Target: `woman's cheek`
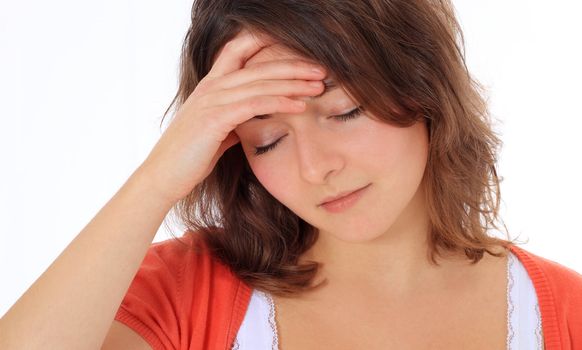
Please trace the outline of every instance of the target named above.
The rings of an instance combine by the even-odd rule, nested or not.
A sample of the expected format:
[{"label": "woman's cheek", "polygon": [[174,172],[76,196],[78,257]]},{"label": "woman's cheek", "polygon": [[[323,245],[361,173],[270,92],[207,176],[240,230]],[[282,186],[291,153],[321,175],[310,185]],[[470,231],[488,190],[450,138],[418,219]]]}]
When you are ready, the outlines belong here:
[{"label": "woman's cheek", "polygon": [[292,181],[289,177],[289,169],[285,168],[281,162],[273,162],[269,160],[256,160],[251,165],[255,176],[258,180],[269,193],[278,200],[284,203],[286,202],[285,198],[289,195],[288,191],[292,188],[294,188]]}]

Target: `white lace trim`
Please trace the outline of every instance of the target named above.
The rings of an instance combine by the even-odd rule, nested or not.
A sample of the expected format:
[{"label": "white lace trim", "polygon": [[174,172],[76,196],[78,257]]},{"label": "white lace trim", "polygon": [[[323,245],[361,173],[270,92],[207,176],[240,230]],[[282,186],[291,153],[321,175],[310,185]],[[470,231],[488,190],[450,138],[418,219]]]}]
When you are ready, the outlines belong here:
[{"label": "white lace trim", "polygon": [[[254,289],[251,297],[251,301],[254,300],[256,301],[255,297],[258,297],[262,305],[268,305],[268,311],[269,309],[268,317],[269,333],[271,341],[271,350],[279,350],[278,335],[275,316],[275,305],[273,300],[269,294],[259,290]],[[238,333],[232,346],[232,350],[239,350],[240,348],[239,337]],[[266,338],[259,343],[266,347],[270,339]],[[259,320],[253,318],[253,322],[263,322],[264,318],[261,316]],[[241,350],[247,350],[249,347],[249,344],[245,344],[244,349]],[[248,316],[249,311],[247,311],[244,322]],[[252,303],[248,307],[253,307]],[[261,332],[264,337],[265,332]],[[252,335],[257,336],[256,333]],[[250,346],[251,347],[257,346],[256,345]],[[263,310],[258,312],[264,312]],[[245,343],[244,339],[242,343]],[[257,326],[263,326],[261,325],[256,325]],[[257,349],[251,349],[254,350],[259,350]],[[251,325],[254,327],[255,325]],[[241,327],[242,330],[242,324]],[[239,331],[240,334],[240,328]]]},{"label": "white lace trim", "polygon": [[[508,310],[508,327],[507,350],[516,350],[526,346],[533,349],[540,350],[545,349],[544,343],[540,310],[536,292],[532,281],[523,265],[512,252],[508,257],[508,266],[507,270],[508,286],[507,290]],[[517,327],[517,338],[516,331],[513,327]],[[535,312],[531,313],[532,308]]]},{"label": "white lace trim", "polygon": [[507,317],[508,333],[506,343],[506,349],[511,350],[511,345],[514,335],[515,335],[513,327],[513,323],[511,322],[513,313],[515,309],[513,301],[511,297],[511,292],[514,286],[514,280],[512,270],[513,272],[513,266],[514,262],[512,258],[512,253],[508,254],[508,259],[506,272],[507,276],[507,304],[508,304]]},{"label": "white lace trim", "polygon": [[273,300],[270,294],[257,290],[258,295],[265,299],[269,306],[269,325],[271,329],[273,339],[271,349],[274,350],[278,350],[279,347],[278,342],[278,334],[276,322],[275,317],[275,305]]}]

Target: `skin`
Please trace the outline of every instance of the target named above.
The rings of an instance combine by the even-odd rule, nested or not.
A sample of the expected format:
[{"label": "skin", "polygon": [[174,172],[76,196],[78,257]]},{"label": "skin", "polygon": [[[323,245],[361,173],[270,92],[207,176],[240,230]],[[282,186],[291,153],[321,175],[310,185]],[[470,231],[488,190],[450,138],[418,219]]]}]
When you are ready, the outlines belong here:
[{"label": "skin", "polygon": [[[335,120],[329,116],[346,113],[359,106],[343,88],[337,88],[318,98],[297,96],[291,98],[304,100],[308,104],[304,112],[293,114],[276,114],[268,119],[253,119],[241,124],[235,129],[251,168],[257,178],[270,194],[303,219],[319,230],[319,237],[314,246],[300,257],[300,262],[315,261],[322,263],[315,280],[327,279],[328,284],[297,299],[274,296],[279,346],[285,349],[320,349],[322,344],[333,345],[334,349],[439,348],[491,349],[504,347],[507,335],[506,272],[507,257],[499,259],[487,254],[474,266],[463,253],[449,254],[438,260],[439,266],[430,264],[427,255],[428,246],[429,218],[424,198],[426,188],[423,181],[429,150],[428,130],[424,120],[406,128],[400,128],[376,121],[368,112],[347,121]],[[356,204],[340,213],[330,213],[318,205],[327,197],[345,191],[356,189],[371,184]],[[247,66],[271,60],[301,58],[284,47],[273,45],[261,50],[246,62]],[[254,155],[255,147],[269,145],[279,139],[280,143],[266,154]],[[332,73],[324,79],[334,79]]]},{"label": "skin", "polygon": [[[325,264],[319,273],[332,281],[331,288],[344,291],[352,289],[380,290],[382,295],[411,296],[417,291],[426,289],[441,290],[464,274],[458,268],[469,264],[460,256],[452,256],[439,267],[429,264],[427,254],[428,215],[424,200],[425,186],[423,180],[429,149],[428,129],[424,121],[403,129],[374,120],[366,110],[360,117],[346,121],[336,120],[329,117],[350,111],[359,106],[341,86],[318,98],[298,96],[290,97],[307,101],[306,111],[295,114],[276,114],[268,120],[252,119],[235,128],[251,168],[257,178],[274,197],[304,220],[320,230],[318,242],[299,260],[315,260]],[[353,190],[371,184],[355,205],[339,213],[331,213],[318,206],[325,198],[343,191]],[[245,63],[245,67],[271,60],[303,58],[280,45],[276,44],[262,49]],[[280,138],[280,143],[273,149],[261,155],[254,155],[255,147],[271,144]],[[333,79],[333,74],[324,79]]]}]

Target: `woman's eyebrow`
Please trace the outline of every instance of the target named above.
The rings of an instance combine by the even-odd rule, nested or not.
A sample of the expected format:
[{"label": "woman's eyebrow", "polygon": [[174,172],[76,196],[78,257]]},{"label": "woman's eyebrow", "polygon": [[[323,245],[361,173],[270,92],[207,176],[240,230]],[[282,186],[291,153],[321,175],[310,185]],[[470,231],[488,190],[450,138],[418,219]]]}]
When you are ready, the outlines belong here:
[{"label": "woman's eyebrow", "polygon": [[[330,80],[325,80],[323,81],[324,85],[324,91],[320,94],[316,96],[312,97],[308,97],[311,99],[316,99],[320,98],[327,93],[338,88],[338,86],[334,80],[328,79]],[[247,121],[247,122],[252,121],[257,119],[262,120],[268,119],[272,117],[272,115],[270,114],[266,114],[262,115],[258,115],[254,117]]]}]

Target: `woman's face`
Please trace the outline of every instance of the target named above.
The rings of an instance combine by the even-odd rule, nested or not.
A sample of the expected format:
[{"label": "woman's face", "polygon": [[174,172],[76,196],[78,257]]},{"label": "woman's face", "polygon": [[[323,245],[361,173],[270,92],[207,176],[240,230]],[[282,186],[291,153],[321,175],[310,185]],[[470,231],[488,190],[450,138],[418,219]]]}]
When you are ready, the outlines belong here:
[{"label": "woman's face", "polygon": [[[319,229],[320,234],[330,234],[345,242],[362,242],[374,239],[386,232],[400,219],[410,220],[410,209],[403,214],[419,188],[426,164],[428,152],[428,135],[425,123],[421,122],[407,128],[400,128],[373,120],[366,111],[354,118],[343,121],[331,117],[349,112],[357,108],[358,104],[340,86],[317,98],[293,97],[308,102],[305,112],[294,114],[275,114],[269,119],[252,119],[240,125],[235,129],[251,168],[257,178],[270,194],[308,223]],[[339,212],[331,212],[320,206],[326,197],[358,189],[371,183],[353,205]],[[281,46],[274,45],[264,48],[246,62],[245,67],[265,61],[300,57]],[[260,155],[255,155],[256,147],[262,147],[277,142],[274,148]],[[334,80],[329,74],[324,80]]]}]

